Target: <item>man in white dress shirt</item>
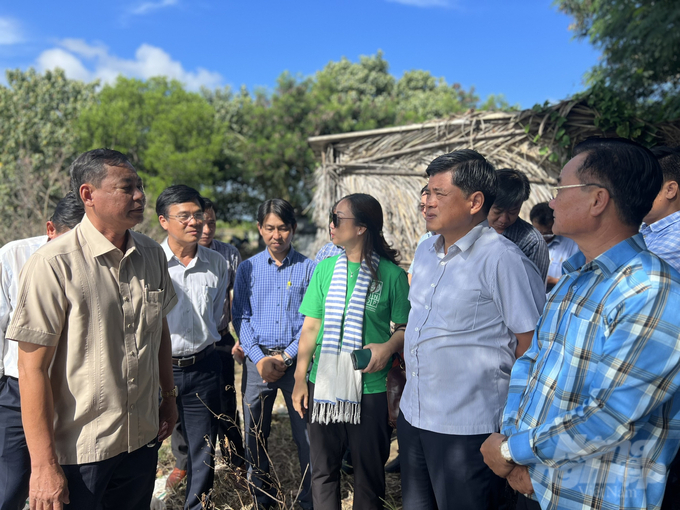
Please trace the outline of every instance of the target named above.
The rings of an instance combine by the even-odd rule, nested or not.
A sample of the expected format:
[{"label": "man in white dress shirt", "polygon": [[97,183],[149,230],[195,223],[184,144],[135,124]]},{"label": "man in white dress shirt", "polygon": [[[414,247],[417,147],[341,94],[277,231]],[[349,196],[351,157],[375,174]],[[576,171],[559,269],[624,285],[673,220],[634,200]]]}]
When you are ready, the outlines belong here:
[{"label": "man in white dress shirt", "polygon": [[0,370],[0,479],[0,509],[23,509],[28,496],[30,475],[30,459],[22,424],[18,380],[18,343],[5,340],[5,334],[16,305],[20,272],[28,258],[39,248],[49,241],[69,231],[83,219],[84,207],[80,199],[71,191],[57,205],[53,215],[46,225],[46,235],[13,241],[4,245],[0,250],[0,351],[2,355]]},{"label": "man in white dress shirt", "polygon": [[184,185],[168,187],[157,199],[156,210],[161,225],[168,235],[162,246],[167,256],[169,273],[178,298],[177,306],[166,316],[171,334],[174,378],[178,391],[177,404],[184,438],[188,448],[188,462],[185,510],[198,510],[204,508],[202,500],[207,501],[214,482],[214,453],[218,424],[215,414],[219,412],[221,363],[214,344],[220,340],[218,326],[222,317],[229,279],[227,262],[219,253],[199,245],[204,219],[204,201],[196,190]]}]

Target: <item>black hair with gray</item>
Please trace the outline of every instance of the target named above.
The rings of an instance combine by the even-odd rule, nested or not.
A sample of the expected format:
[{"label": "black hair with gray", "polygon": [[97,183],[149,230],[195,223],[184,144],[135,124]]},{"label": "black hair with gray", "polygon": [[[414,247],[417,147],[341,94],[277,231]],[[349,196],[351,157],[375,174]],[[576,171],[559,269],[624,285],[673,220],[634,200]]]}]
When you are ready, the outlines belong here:
[{"label": "black hair with gray", "polygon": [[676,181],[680,186],[680,147],[675,147],[659,146],[651,149],[651,151],[660,163],[664,178],[664,182],[671,181]]},{"label": "black hair with gray", "polygon": [[539,224],[547,227],[552,225],[554,222],[554,217],[553,210],[549,206],[548,202],[537,203],[537,204],[533,206],[530,212],[530,219],[533,224],[534,221]]},{"label": "black hair with gray", "polygon": [[192,202],[198,205],[203,212],[205,209],[205,203],[199,192],[193,188],[185,185],[175,185],[167,188],[160,194],[156,202],[156,212],[159,217],[162,216],[167,217],[170,206],[177,204]]},{"label": "black hair with gray", "polygon": [[74,191],[69,191],[58,203],[50,220],[54,225],[55,230],[58,234],[62,234],[69,230],[73,229],[76,225],[80,223],[85,213],[83,203]]},{"label": "black hair with gray", "polygon": [[210,210],[216,211],[214,204],[210,199],[203,197],[204,203],[204,211]]},{"label": "black hair with gray", "polygon": [[344,200],[348,202],[356,225],[365,227],[364,240],[361,256],[361,260],[366,262],[374,282],[379,280],[376,270],[372,265],[371,261],[373,252],[382,257],[397,265],[400,257],[399,252],[388,244],[384,238],[382,230],[383,228],[383,211],[380,203],[372,195],[361,193],[354,193],[346,196],[342,198],[334,205],[332,210],[335,211],[338,203]]},{"label": "black hair with gray", "polygon": [[531,187],[528,179],[524,173],[515,169],[506,168],[497,170],[498,184],[497,195],[493,207],[503,210],[512,209],[521,206],[530,196]]},{"label": "black hair with gray", "polygon": [[108,172],[107,167],[127,167],[133,170],[135,169],[127,157],[119,151],[105,148],[101,148],[88,151],[79,155],[71,165],[69,170],[70,174],[71,190],[75,192],[76,196],[80,197],[80,188],[84,183],[89,183],[98,188]]},{"label": "black hair with gray", "polygon": [[294,209],[290,203],[282,199],[276,198],[267,200],[258,207],[257,216],[257,221],[260,226],[263,226],[266,218],[270,214],[274,214],[282,220],[284,224],[289,226],[294,230],[297,225]]},{"label": "black hair with gray", "polygon": [[467,197],[477,191],[482,192],[484,199],[483,210],[486,215],[495,201],[497,190],[497,177],[494,168],[482,155],[471,149],[461,149],[438,157],[429,164],[426,171],[427,175],[431,176],[448,171],[452,172],[452,183],[463,191]]},{"label": "black hair with gray", "polygon": [[635,227],[639,227],[644,217],[648,214],[663,183],[663,172],[657,159],[650,150],[630,140],[619,138],[590,138],[578,144],[574,149],[573,155],[585,154],[582,166],[576,171],[581,183],[598,183],[608,190],[621,220],[624,224]]}]

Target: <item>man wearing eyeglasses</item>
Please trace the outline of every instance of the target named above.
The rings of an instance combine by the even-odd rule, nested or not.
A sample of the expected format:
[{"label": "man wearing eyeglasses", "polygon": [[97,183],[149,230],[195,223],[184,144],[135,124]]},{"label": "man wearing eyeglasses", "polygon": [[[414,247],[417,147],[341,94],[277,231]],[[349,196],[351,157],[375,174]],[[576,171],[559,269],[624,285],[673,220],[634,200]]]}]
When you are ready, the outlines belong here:
[{"label": "man wearing eyeglasses", "polygon": [[167,258],[169,274],[178,297],[177,305],[168,316],[168,324],[171,336],[173,373],[178,394],[177,403],[183,436],[188,449],[187,484],[184,510],[198,510],[204,508],[204,502],[208,500],[214,481],[214,450],[218,429],[217,414],[220,408],[220,378],[222,365],[214,344],[220,340],[218,327],[223,311],[229,280],[229,270],[226,260],[219,253],[199,245],[203,229],[205,203],[197,190],[184,185],[177,185],[168,188],[160,194],[155,205],[161,226],[169,235],[162,245]]},{"label": "man wearing eyeglasses", "polygon": [[674,398],[680,383],[680,327],[676,318],[680,305],[680,273],[648,249],[639,228],[661,187],[664,178],[658,162],[650,151],[626,139],[589,139],[575,147],[574,156],[561,171],[560,185],[553,189],[554,233],[574,239],[581,251],[564,263],[565,273],[551,293],[528,350],[513,366],[501,433],[491,435],[481,448],[487,465],[520,493],[517,509],[643,508],[660,508],[669,466],[680,445],[680,398]]}]

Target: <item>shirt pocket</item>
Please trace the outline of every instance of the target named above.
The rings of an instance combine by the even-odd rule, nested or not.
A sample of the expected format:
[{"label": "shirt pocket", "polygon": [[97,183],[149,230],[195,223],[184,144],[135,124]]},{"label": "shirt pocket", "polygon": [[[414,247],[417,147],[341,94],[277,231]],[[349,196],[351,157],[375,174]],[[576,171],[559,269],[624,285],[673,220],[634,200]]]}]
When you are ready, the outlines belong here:
[{"label": "shirt pocket", "polygon": [[[214,308],[213,306],[217,297],[218,289],[217,287],[210,284],[205,284],[198,289],[201,294],[196,301],[199,303],[199,312],[204,317],[211,318]],[[212,318],[217,320],[220,318]]]},{"label": "shirt pocket", "polygon": [[476,324],[479,307],[480,291],[462,291],[455,296],[440,296],[444,299],[438,299],[433,311],[445,328],[451,331],[465,331],[474,329]]},{"label": "shirt pocket", "polygon": [[287,288],[287,309],[289,313],[298,314],[300,306],[306,290],[306,287],[299,285],[292,285]]},{"label": "shirt pocket", "polygon": [[164,290],[151,290],[145,287],[144,292],[143,312],[144,318],[144,326],[145,332],[152,332],[162,325],[162,306],[164,294]]}]

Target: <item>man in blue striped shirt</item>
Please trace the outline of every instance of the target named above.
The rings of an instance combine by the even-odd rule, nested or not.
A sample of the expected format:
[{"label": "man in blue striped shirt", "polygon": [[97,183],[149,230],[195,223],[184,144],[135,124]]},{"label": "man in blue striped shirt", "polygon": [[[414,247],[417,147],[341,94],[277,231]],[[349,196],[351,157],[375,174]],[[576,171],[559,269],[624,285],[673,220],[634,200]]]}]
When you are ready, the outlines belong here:
[{"label": "man in blue striped shirt", "polygon": [[285,495],[273,493],[275,489],[269,482],[269,457],[266,451],[273,405],[278,389],[282,391],[288,409],[294,441],[297,445],[303,484],[298,500],[303,509],[312,508],[310,484],[309,445],[306,423],[295,411],[291,401],[299,336],[305,318],[298,311],[314,270],[314,262],[296,251],[291,245],[296,227],[296,220],[292,206],[284,200],[272,199],[261,204],[258,210],[258,228],[267,249],[239,265],[235,282],[232,321],[246,357],[242,381],[244,417],[246,433],[246,454],[257,508],[271,508],[274,504],[272,497],[280,499]]},{"label": "man in blue striped shirt", "polygon": [[482,447],[486,463],[520,493],[518,508],[541,509],[655,509],[661,506],[669,463],[674,459],[680,440],[680,398],[675,397],[680,381],[680,328],[676,317],[680,304],[680,276],[672,267],[648,250],[638,230],[643,217],[648,213],[663,181],[660,166],[650,151],[630,141],[619,139],[590,139],[576,146],[573,157],[564,168],[550,204],[555,213],[554,233],[572,238],[582,251],[564,263],[565,273],[550,295],[529,349],[513,367],[501,434],[492,434]]}]

